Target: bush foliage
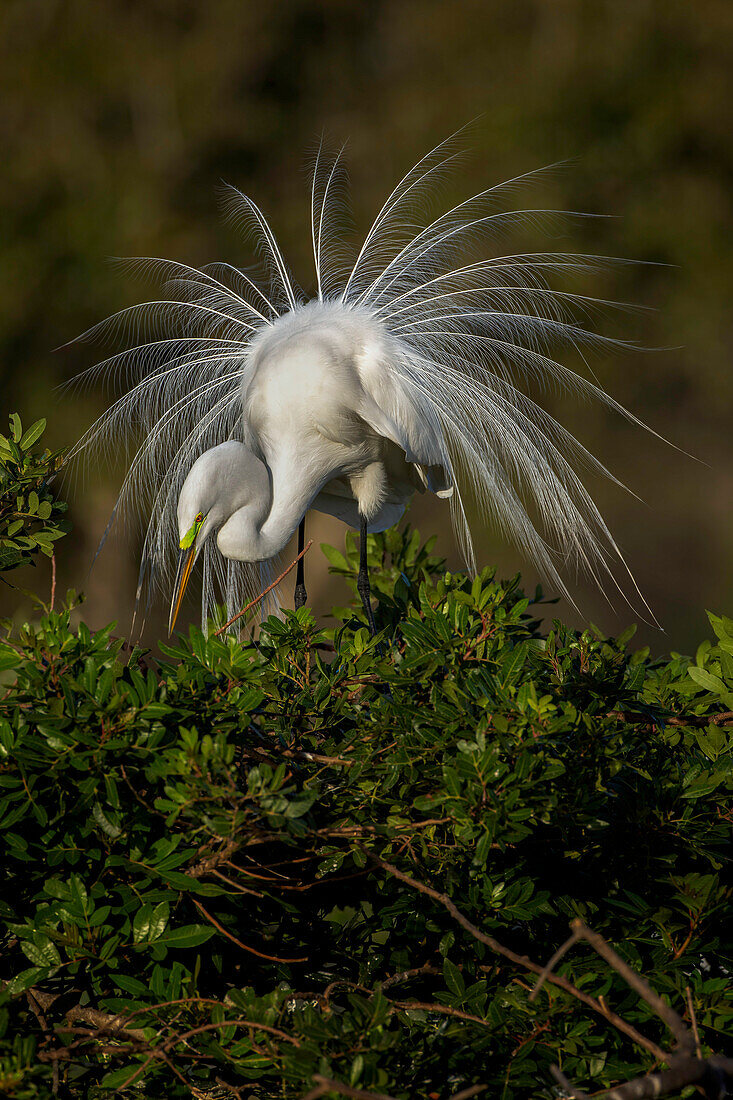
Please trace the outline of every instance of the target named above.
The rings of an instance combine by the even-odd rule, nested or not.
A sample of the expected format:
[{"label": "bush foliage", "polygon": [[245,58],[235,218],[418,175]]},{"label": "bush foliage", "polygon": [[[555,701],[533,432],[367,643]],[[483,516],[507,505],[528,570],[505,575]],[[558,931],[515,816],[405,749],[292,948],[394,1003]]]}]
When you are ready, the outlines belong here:
[{"label": "bush foliage", "polygon": [[[21,1100],[50,1096],[301,1097],[332,1094],[316,1075],[341,1082],[349,1095],[447,1098],[465,1091],[494,1098],[558,1096],[550,1065],[587,1090],[603,1089],[659,1066],[652,1051],[671,1044],[657,1015],[602,958],[580,943],[555,968],[597,1007],[548,982],[531,1002],[532,972],[491,947],[493,942],[543,966],[580,916],[688,1020],[694,1011],[703,1051],[716,1050],[731,1022],[730,843],[733,733],[724,713],[733,709],[733,620],[710,616],[714,637],[695,656],[661,661],[628,649],[631,633],[616,640],[555,625],[543,635],[535,599],[486,571],[474,580],[451,572],[410,530],[370,538],[369,553],[385,653],[380,655],[355,604],[338,612],[335,630],[320,630],[308,609],[265,620],[255,642],[192,628],[154,656],[69,620],[73,601],[17,629],[6,624],[0,651],[5,686],[0,721],[2,903],[0,1093]],[[345,555],[324,547],[333,569],[355,583],[358,555],[349,535]],[[607,1005],[647,1039],[646,1048],[608,1023]]]},{"label": "bush foliage", "polygon": [[68,531],[68,524],[61,518],[67,507],[66,503],[56,498],[49,487],[61,465],[64,452],[39,448],[37,444],[46,427],[46,420],[38,420],[24,433],[19,415],[15,413],[10,415],[10,431],[8,436],[0,435],[0,572],[11,570],[21,565],[34,562],[40,552],[49,558],[53,555],[55,542]]}]

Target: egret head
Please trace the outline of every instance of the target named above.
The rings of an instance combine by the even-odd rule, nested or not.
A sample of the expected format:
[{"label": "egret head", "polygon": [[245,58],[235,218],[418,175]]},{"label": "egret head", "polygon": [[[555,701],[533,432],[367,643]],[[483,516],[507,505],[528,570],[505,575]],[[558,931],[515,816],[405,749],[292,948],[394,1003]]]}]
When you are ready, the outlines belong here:
[{"label": "egret head", "polygon": [[194,463],[181,489],[177,510],[179,545],[179,559],[170,610],[169,631],[173,630],[194,564],[208,537],[219,530],[233,515],[243,509],[251,510],[253,521],[262,520],[269,510],[270,500],[270,483],[266,467],[246,445],[235,441],[228,441],[205,452]]}]

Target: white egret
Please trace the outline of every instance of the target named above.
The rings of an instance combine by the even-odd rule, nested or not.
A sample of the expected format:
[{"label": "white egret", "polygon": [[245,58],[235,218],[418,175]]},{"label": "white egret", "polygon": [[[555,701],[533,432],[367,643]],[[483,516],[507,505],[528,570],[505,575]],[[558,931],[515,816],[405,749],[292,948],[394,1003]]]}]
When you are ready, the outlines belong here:
[{"label": "white egret", "polygon": [[[90,377],[121,372],[131,384],[78,445],[116,448],[121,434],[136,428],[143,437],[129,467],[118,504],[146,506],[149,516],[138,591],[170,582],[178,550],[170,620],[173,627],[194,562],[203,557],[202,618],[204,628],[213,604],[223,597],[231,614],[264,579],[252,563],[269,563],[286,545],[311,507],[331,514],[361,530],[360,592],[373,630],[366,566],[366,534],[395,524],[416,488],[448,499],[457,538],[468,569],[477,566],[466,512],[510,538],[556,588],[569,595],[558,568],[568,566],[617,585],[613,562],[630,576],[616,543],[576,471],[579,464],[613,477],[577,440],[520,388],[535,380],[601,400],[636,423],[640,422],[593,383],[552,357],[552,347],[601,347],[615,344],[578,321],[610,303],[555,289],[552,278],[569,270],[586,272],[616,261],[558,251],[471,258],[476,246],[494,242],[518,222],[538,226],[558,211],[505,209],[507,198],[537,173],[483,191],[416,226],[426,194],[443,176],[456,156],[456,138],[450,138],[424,157],[400,182],[382,207],[354,259],[343,262],[341,153],[329,159],[320,150],[313,173],[310,211],[317,294],[309,302],[296,286],[268,223],[253,200],[229,188],[228,212],[255,235],[271,279],[266,292],[245,272],[223,263],[196,269],[164,259],[129,261],[166,278],[165,298],[128,308],[89,332],[124,331],[133,344],[85,373]],[[296,588],[296,605],[306,599],[301,567]]]}]

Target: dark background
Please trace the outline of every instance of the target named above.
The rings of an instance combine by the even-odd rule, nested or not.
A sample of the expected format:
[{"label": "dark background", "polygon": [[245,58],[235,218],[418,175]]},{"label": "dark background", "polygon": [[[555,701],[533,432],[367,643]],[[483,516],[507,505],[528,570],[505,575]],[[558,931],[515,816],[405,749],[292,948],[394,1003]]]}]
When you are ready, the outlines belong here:
[{"label": "dark background", "polygon": [[[733,478],[731,334],[728,305],[731,282],[731,94],[733,6],[725,0],[691,3],[672,0],[521,0],[480,2],[287,0],[267,4],[244,0],[3,0],[0,10],[1,149],[0,198],[0,356],[4,410],[49,418],[50,441],[70,444],[105,406],[102,392],[60,398],[53,387],[95,360],[89,344],[51,351],[103,317],[146,294],[105,262],[110,255],[158,255],[198,264],[219,258],[246,265],[251,257],[219,217],[215,191],[222,177],[251,194],[264,207],[303,286],[310,286],[306,156],[323,129],[348,142],[356,225],[363,233],[395,181],[428,149],[469,119],[483,116],[471,139],[474,154],[447,189],[451,200],[532,168],[570,157],[574,164],[530,195],[530,205],[556,205],[614,216],[571,225],[561,240],[538,239],[534,247],[596,252],[653,261],[655,265],[620,268],[602,280],[589,277],[585,291],[652,306],[653,311],[625,321],[621,332],[658,351],[616,353],[593,363],[602,384],[659,432],[702,461],[691,460],[605,411],[556,401],[550,406],[646,504],[606,484],[593,486],[602,509],[668,636],[641,629],[657,650],[692,647],[706,631],[705,609],[733,612]],[[87,578],[93,552],[111,509],[122,470],[92,470],[72,496],[73,533],[60,550],[60,582],[87,590],[86,618],[97,627],[113,617],[126,629],[137,568],[135,539],[110,546]],[[613,614],[593,593],[581,592],[583,612],[612,633],[636,617],[623,607]],[[420,502],[412,515],[425,534],[440,531],[440,547],[453,556],[446,511]],[[330,588],[320,554],[310,555],[310,587],[318,610],[341,595]],[[509,575],[524,565],[511,549],[487,540],[480,555]],[[344,527],[318,518],[309,533],[341,545]],[[4,589],[1,606],[26,614],[31,605]],[[46,566],[22,582],[46,591]]]}]

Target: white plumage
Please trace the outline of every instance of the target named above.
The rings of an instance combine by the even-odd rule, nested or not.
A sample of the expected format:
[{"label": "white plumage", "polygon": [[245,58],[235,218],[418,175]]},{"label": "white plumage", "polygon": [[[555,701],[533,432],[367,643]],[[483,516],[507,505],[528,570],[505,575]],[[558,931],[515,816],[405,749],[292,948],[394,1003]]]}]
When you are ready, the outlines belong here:
[{"label": "white plumage", "polygon": [[542,225],[554,212],[501,208],[526,178],[486,190],[417,227],[418,210],[457,154],[453,137],[424,157],[396,187],[376,218],[356,258],[344,263],[344,240],[337,216],[342,206],[341,155],[328,159],[319,151],[313,174],[311,223],[318,295],[308,302],[291,277],[269,225],[253,200],[230,188],[228,210],[252,233],[269,270],[270,286],[263,291],[247,273],[219,263],[198,270],[166,260],[132,261],[166,281],[163,299],[127,309],[85,335],[122,331],[133,343],[85,374],[120,374],[130,387],[81,440],[77,450],[118,446],[121,434],[139,439],[118,503],[144,508],[148,516],[139,593],[156,583],[169,586],[180,543],[193,531],[195,555],[204,552],[202,622],[221,599],[233,613],[264,579],[253,563],[267,563],[283,548],[310,507],[329,513],[356,527],[363,515],[373,531],[395,523],[416,488],[448,499],[456,535],[469,570],[477,566],[467,514],[512,540],[554,587],[568,595],[559,568],[579,569],[618,588],[613,562],[629,575],[620,552],[577,472],[578,465],[612,475],[520,388],[525,380],[538,380],[600,399],[638,423],[603,391],[553,358],[550,349],[613,344],[578,322],[605,302],[556,290],[552,278],[569,269],[590,271],[611,261],[559,252],[493,256],[469,262],[469,250],[489,244],[518,222]]}]

